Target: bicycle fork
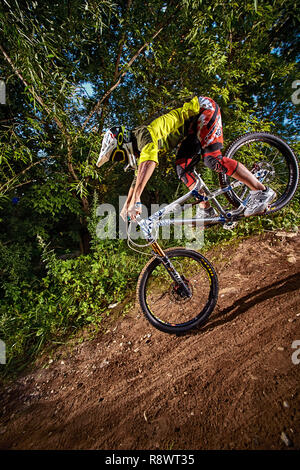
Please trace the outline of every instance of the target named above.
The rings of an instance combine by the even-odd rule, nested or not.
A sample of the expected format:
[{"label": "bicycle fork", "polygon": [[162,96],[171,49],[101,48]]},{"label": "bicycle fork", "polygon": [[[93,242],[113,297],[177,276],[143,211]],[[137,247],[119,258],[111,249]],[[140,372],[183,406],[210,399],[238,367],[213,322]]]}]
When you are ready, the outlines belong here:
[{"label": "bicycle fork", "polygon": [[153,251],[156,257],[159,258],[169,274],[172,279],[180,289],[180,297],[186,297],[191,298],[192,294],[191,290],[177,271],[168,257],[161,248],[157,242],[153,242],[151,245]]}]

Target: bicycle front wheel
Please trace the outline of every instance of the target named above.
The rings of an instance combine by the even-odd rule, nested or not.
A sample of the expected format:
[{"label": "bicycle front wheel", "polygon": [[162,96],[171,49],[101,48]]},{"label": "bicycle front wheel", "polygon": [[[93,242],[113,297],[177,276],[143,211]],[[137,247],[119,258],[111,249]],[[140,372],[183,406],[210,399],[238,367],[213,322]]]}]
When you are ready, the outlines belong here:
[{"label": "bicycle front wheel", "polygon": [[[226,151],[224,156],[234,159],[244,164],[263,184],[272,188],[276,193],[276,197],[272,204],[266,213],[272,213],[281,209],[290,202],[297,188],[299,177],[299,171],[297,159],[293,151],[286,142],[279,137],[269,133],[263,132],[256,132],[243,135],[234,141]],[[225,195],[230,202],[236,207],[246,200],[249,194],[249,188],[242,184],[233,190],[226,192]],[[220,184],[222,188],[229,186],[235,180],[225,174],[219,174]]]},{"label": "bicycle front wheel", "polygon": [[172,264],[190,290],[191,297],[184,296],[180,290],[180,286],[172,279],[160,259],[155,257],[150,260],[141,273],[138,281],[137,292],[137,297],[142,310],[148,321],[156,328],[166,333],[175,334],[184,333],[205,323],[216,304],[218,296],[218,281],[216,272],[210,262],[202,255],[196,251],[179,248],[172,248],[165,251]]}]

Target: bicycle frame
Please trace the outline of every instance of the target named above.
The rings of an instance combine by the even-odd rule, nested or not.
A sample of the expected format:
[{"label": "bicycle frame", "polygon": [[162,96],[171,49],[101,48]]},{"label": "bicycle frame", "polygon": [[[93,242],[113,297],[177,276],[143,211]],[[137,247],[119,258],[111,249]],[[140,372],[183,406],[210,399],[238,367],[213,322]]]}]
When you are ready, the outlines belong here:
[{"label": "bicycle frame", "polygon": [[[217,200],[219,196],[239,186],[244,184],[239,181],[235,181],[230,185],[224,188],[211,192],[199,174],[194,169],[194,174],[196,177],[196,184],[194,188],[183,196],[174,201],[156,212],[145,220],[139,216],[135,219],[141,228],[145,238],[152,249],[154,256],[160,260],[168,272],[175,284],[180,287],[180,295],[183,297],[191,297],[192,293],[184,278],[177,272],[169,258],[152,235],[153,228],[163,226],[189,224],[200,224],[203,229],[206,225],[223,224],[230,224],[242,218],[245,207],[248,197],[244,200],[239,199],[240,203],[238,208],[227,213],[226,210]],[[175,212],[179,209],[183,211],[203,201],[209,201],[216,207],[219,217],[207,218],[168,219],[160,220],[165,216]],[[256,175],[262,182],[266,175],[266,171],[258,171]],[[195,197],[198,201],[190,204],[183,205],[191,196]],[[199,193],[200,189],[202,194]]]},{"label": "bicycle frame", "polygon": [[[156,243],[152,236],[152,232],[155,225],[157,227],[163,226],[189,224],[191,225],[198,224],[204,227],[208,225],[222,224],[238,220],[242,217],[248,197],[244,201],[240,201],[240,206],[236,209],[230,212],[226,212],[225,208],[218,202],[217,198],[221,195],[244,183],[237,181],[224,188],[211,192],[199,174],[194,169],[194,173],[196,177],[196,184],[194,188],[183,196],[174,201],[156,212],[146,219],[137,218],[137,223],[139,224],[146,239],[149,243],[154,242]],[[208,218],[197,218],[169,219],[159,220],[167,215],[176,212],[180,209],[182,211],[186,210],[202,201],[210,201],[215,207],[219,215],[218,217]],[[198,201],[190,204],[182,205],[193,195]],[[199,193],[200,189],[204,194]]]},{"label": "bicycle frame", "polygon": [[[154,256],[158,258],[164,266],[177,287],[179,295],[184,298],[190,298],[192,293],[188,284],[175,268],[170,259],[160,246],[152,235],[154,226],[160,226],[186,224],[202,224],[202,226],[228,222],[238,218],[244,212],[244,203],[241,201],[240,207],[228,214],[217,200],[217,197],[242,183],[237,181],[225,188],[212,192],[208,188],[199,174],[194,171],[196,178],[196,184],[194,188],[186,194],[153,214],[148,219],[143,219],[139,216],[135,219],[141,228],[145,238],[152,249]],[[181,211],[185,210],[202,201],[211,201],[220,214],[219,217],[209,218],[173,219],[169,219],[159,220],[163,217],[180,209]],[[191,204],[182,205],[192,196],[199,200]],[[203,194],[198,193],[200,189]]]}]

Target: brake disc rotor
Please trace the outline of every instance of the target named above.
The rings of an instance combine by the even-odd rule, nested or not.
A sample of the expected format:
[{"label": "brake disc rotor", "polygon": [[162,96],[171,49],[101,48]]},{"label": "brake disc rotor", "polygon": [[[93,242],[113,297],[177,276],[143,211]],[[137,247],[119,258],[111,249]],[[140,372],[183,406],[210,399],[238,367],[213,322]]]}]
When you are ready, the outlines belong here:
[{"label": "brake disc rotor", "polygon": [[[266,161],[262,161],[262,162],[257,163],[254,168],[255,171],[254,174],[258,179],[263,176],[263,180],[264,182],[268,182],[272,181],[275,177],[276,176],[274,168],[272,164]],[[262,175],[266,174],[265,175],[265,176]]]},{"label": "brake disc rotor", "polygon": [[193,289],[191,284],[189,280],[188,280],[183,276],[181,276],[184,282],[192,292],[192,296],[191,297],[187,297],[183,292],[182,287],[174,282],[171,286],[170,289],[169,294],[171,298],[171,300],[176,302],[179,303],[184,303],[190,300],[193,295]]}]

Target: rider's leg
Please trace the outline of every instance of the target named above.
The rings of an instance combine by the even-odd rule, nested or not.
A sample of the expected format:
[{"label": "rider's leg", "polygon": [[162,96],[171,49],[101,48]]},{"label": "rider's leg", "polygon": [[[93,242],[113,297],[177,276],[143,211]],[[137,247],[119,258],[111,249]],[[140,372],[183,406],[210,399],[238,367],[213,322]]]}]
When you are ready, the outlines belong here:
[{"label": "rider's leg", "polygon": [[240,181],[245,184],[252,190],[265,190],[266,188],[262,183],[258,181],[256,177],[241,163],[239,162],[235,172],[232,175],[232,177]]},{"label": "rider's leg", "polygon": [[234,160],[222,156],[221,150],[223,146],[223,138],[221,117],[218,105],[209,98],[199,97],[200,109],[200,113],[198,121],[197,135],[202,147],[202,152],[204,160],[204,164],[215,171],[225,173],[247,185],[250,190],[250,195],[243,215],[248,216],[263,212],[276,196],[275,192],[270,188],[268,188],[258,181],[256,177],[242,164]]},{"label": "rider's leg", "polygon": [[[248,186],[251,191],[249,204],[253,206],[245,211],[245,215],[251,215],[260,210],[262,200],[266,206],[272,195],[270,190],[257,180],[257,179],[244,165],[234,160],[222,156],[223,140],[223,134],[221,116],[219,106],[211,98],[199,97],[200,109],[199,117],[196,123],[196,128],[191,128],[188,136],[182,143],[178,151],[176,159],[176,169],[178,177],[186,184],[189,189],[193,189],[196,183],[196,179],[192,171],[186,173],[185,169],[191,161],[191,157],[187,159],[186,155],[194,155],[202,151],[203,159],[205,165],[214,171],[224,173],[240,181]],[[200,207],[205,210],[209,211],[211,207],[209,202],[201,202]]]},{"label": "rider's leg", "polygon": [[[192,158],[184,158],[180,159],[176,158],[176,169],[178,177],[187,186],[190,191],[195,187],[196,183],[196,177],[193,171],[186,171],[186,167],[192,162]],[[213,208],[208,201],[204,201],[199,203],[196,214],[197,214],[197,217],[204,218],[210,218],[216,216],[217,214]],[[200,194],[205,195],[205,193],[201,188],[199,191]]]},{"label": "rider's leg", "polygon": [[244,213],[244,216],[248,216],[263,213],[276,197],[276,193],[272,189],[265,186],[257,180],[257,179],[244,165],[226,157],[217,158],[207,154],[204,158],[204,162],[207,166],[216,171],[225,173],[240,181],[248,186],[250,190],[250,196],[247,201]]},{"label": "rider's leg", "polygon": [[192,161],[192,157],[188,157],[178,158],[178,156],[177,155],[175,163],[176,167],[176,172],[179,179],[187,186],[189,190],[192,190],[196,184],[196,176],[193,170],[187,171],[186,170],[186,169],[191,162]]},{"label": "rider's leg", "polygon": [[[196,155],[201,153],[201,146],[195,131],[188,134],[187,139],[184,139],[177,151],[175,164],[178,178],[191,190],[195,187],[196,183],[196,177],[194,171],[192,170],[186,172],[186,167],[190,164],[192,160],[192,156]],[[207,202],[202,202],[198,205],[203,208],[209,208],[210,204]],[[205,194],[203,190],[199,190],[200,194]],[[187,155],[191,155],[188,158]]]},{"label": "rider's leg", "polygon": [[[221,150],[223,147],[223,136],[221,116],[219,107],[215,101],[206,97],[199,97],[200,111],[199,117],[196,124],[196,136],[201,146],[201,150],[205,165],[211,157],[214,161],[218,157],[222,157]],[[214,215],[215,210],[211,207],[209,202],[205,202],[200,205],[205,211],[207,216],[210,217]]]},{"label": "rider's leg", "polygon": [[[201,147],[201,150],[205,166],[210,166],[206,163],[212,160],[215,162],[218,158],[222,157],[221,150],[223,147],[223,134],[221,116],[219,107],[215,101],[210,98],[204,97],[199,97],[200,111],[199,117],[196,124],[196,135]],[[213,215],[208,212],[213,210],[208,202],[201,205],[207,212],[208,217],[209,216]]]},{"label": "rider's leg", "polygon": [[217,103],[210,98],[204,97],[199,97],[200,109],[200,113],[197,124],[197,136],[202,148],[202,152],[204,160],[204,164],[215,171],[225,173],[244,183],[252,190],[264,190],[265,186],[261,184],[253,174],[243,165],[234,160],[222,156],[221,150],[223,147],[223,133],[220,109]]}]

